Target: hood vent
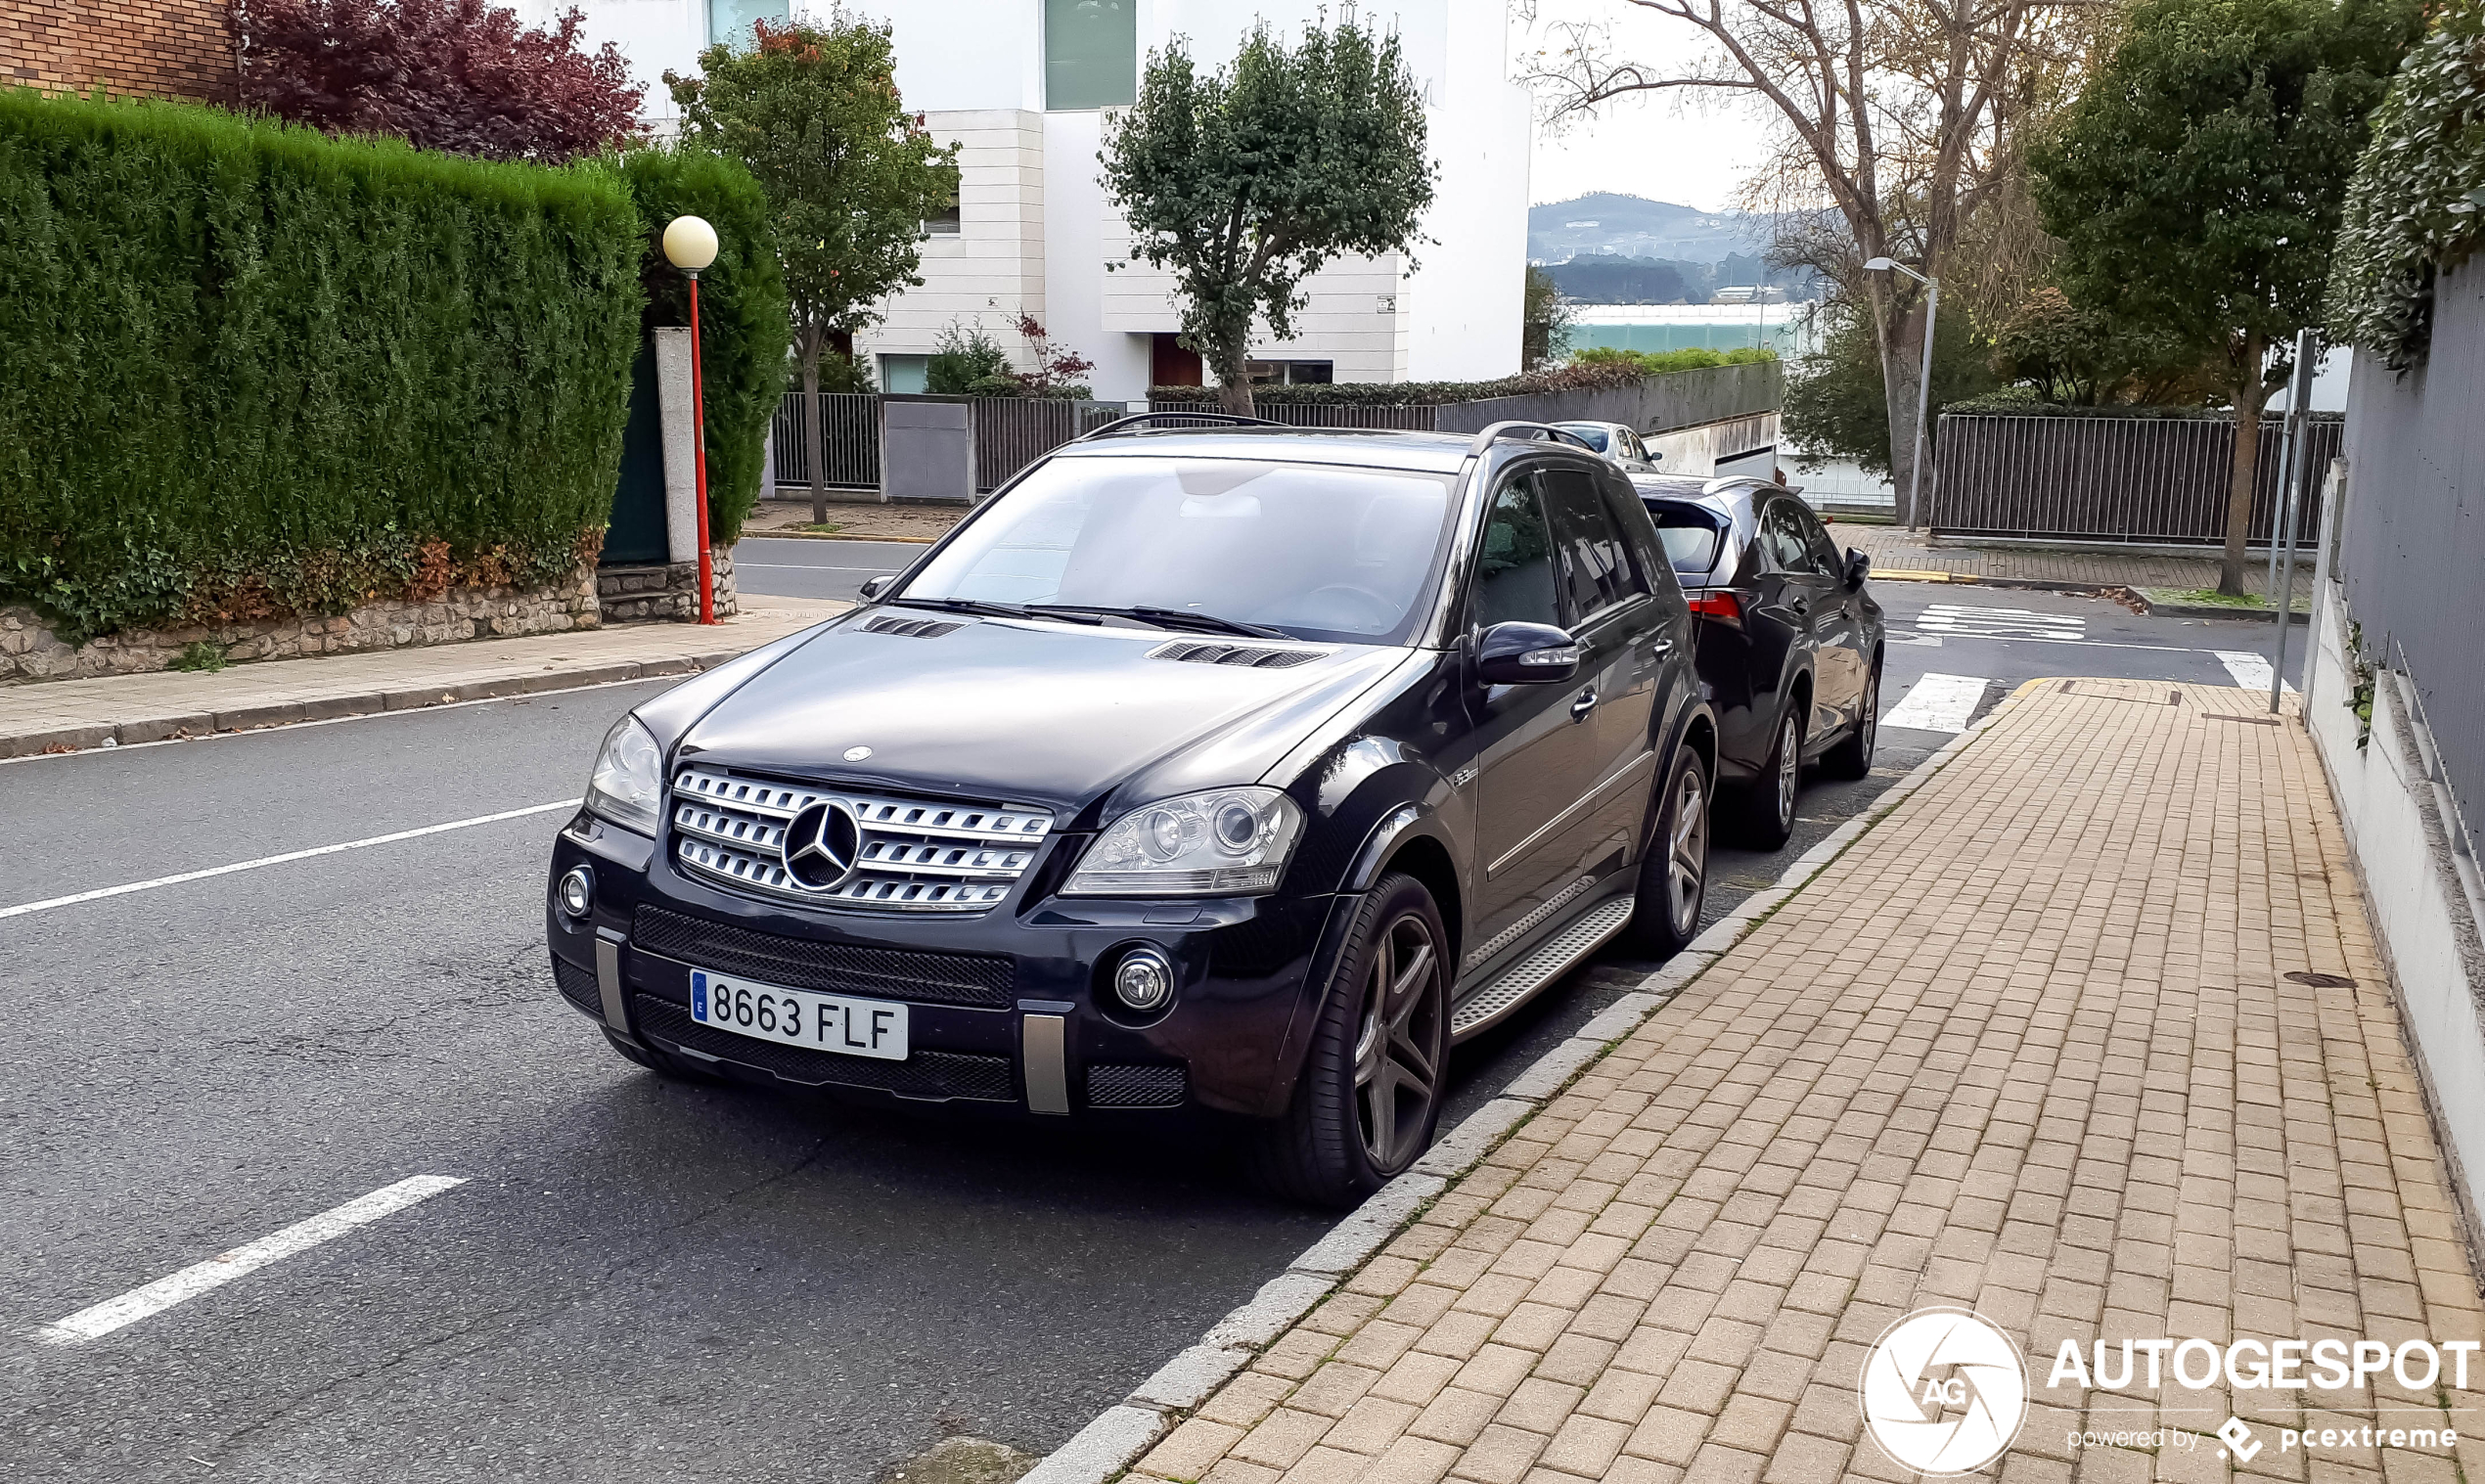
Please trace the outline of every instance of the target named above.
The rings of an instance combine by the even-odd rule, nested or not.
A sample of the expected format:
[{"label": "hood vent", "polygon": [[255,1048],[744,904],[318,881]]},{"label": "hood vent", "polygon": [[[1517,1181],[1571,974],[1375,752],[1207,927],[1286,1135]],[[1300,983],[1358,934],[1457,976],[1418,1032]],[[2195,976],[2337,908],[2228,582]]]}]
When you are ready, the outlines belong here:
[{"label": "hood vent", "polygon": [[1150,657],[1179,661],[1268,669],[1291,668],[1320,658],[1332,652],[1318,650],[1279,649],[1184,640],[1171,642],[1150,652]]},{"label": "hood vent", "polygon": [[959,621],[936,619],[921,619],[884,615],[872,619],[865,627],[865,632],[927,639],[938,638],[956,631],[966,625]]}]

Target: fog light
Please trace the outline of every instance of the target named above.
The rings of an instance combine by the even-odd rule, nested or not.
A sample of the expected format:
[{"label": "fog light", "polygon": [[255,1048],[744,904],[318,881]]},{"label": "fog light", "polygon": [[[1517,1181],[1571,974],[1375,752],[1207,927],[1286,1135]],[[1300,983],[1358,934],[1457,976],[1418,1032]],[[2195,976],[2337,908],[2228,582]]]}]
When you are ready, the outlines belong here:
[{"label": "fog light", "polygon": [[1130,1010],[1146,1012],[1156,1011],[1170,1002],[1174,987],[1173,967],[1164,955],[1155,949],[1143,947],[1132,950],[1123,957],[1114,970],[1113,985],[1116,996]]},{"label": "fog light", "polygon": [[589,916],[594,900],[593,879],[590,870],[583,865],[572,868],[561,877],[557,887],[557,899],[562,912],[575,920],[584,920]]}]

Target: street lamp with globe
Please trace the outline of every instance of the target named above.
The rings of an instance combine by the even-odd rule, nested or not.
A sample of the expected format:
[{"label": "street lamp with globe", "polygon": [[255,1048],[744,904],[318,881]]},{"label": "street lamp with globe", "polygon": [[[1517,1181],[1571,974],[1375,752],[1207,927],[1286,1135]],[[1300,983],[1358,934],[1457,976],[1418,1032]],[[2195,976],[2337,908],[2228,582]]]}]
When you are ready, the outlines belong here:
[{"label": "street lamp with globe", "polygon": [[685,273],[689,284],[692,334],[697,532],[700,624],[715,624],[709,534],[707,483],[705,465],[699,285],[700,273],[713,263],[718,251],[718,237],[711,224],[694,214],[674,218],[665,229],[660,243],[668,262]]}]

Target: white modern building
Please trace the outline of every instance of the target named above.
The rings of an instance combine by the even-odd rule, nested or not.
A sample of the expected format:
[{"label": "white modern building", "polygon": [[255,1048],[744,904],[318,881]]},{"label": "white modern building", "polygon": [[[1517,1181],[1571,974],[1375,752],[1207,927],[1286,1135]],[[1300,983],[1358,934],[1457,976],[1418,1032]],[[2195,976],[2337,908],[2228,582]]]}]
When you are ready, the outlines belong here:
[{"label": "white modern building", "polygon": [[[919,287],[888,302],[883,323],[856,339],[887,391],[918,390],[935,339],[948,325],[977,325],[1029,365],[1014,327],[1021,312],[1038,318],[1056,339],[1097,363],[1090,380],[1101,399],[1139,399],[1150,385],[1199,382],[1198,361],[1174,343],[1181,320],[1169,274],[1129,261],[1129,231],[1104,196],[1098,160],[1111,110],[1133,102],[1147,54],[1181,36],[1203,70],[1225,64],[1257,22],[1286,37],[1339,7],[1318,0],[848,0],[847,12],[891,23],[901,94],[937,138],[961,144],[961,198],[956,220],[927,223]],[[1416,252],[1335,262],[1307,281],[1295,338],[1254,344],[1255,375],[1281,381],[1471,380],[1514,374],[1519,367],[1531,115],[1526,92],[1510,77],[1505,0],[1362,0],[1360,17],[1398,35],[1427,106],[1430,150],[1439,167],[1436,200]],[[709,38],[746,35],[754,19],[786,20],[789,0],[581,0],[589,44],[615,40],[649,88],[647,119],[660,130],[676,121],[659,74],[691,71]],[[521,18],[540,24],[563,0],[519,0]]]}]

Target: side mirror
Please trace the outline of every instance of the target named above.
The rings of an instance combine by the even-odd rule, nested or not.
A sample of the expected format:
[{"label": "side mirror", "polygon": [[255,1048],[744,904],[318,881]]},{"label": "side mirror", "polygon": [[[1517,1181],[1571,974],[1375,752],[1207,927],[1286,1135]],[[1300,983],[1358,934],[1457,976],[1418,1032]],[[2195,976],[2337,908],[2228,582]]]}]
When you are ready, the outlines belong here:
[{"label": "side mirror", "polygon": [[881,573],[874,576],[862,584],[860,590],[860,597],[866,601],[876,600],[895,581],[898,573]]},{"label": "side mirror", "polygon": [[1485,629],[1477,645],[1478,677],[1487,685],[1547,684],[1566,682],[1576,675],[1583,648],[1568,632],[1551,625],[1510,620]]},{"label": "side mirror", "polygon": [[1870,560],[1868,555],[1860,549],[1848,548],[1844,571],[1844,582],[1849,589],[1859,589],[1863,586],[1870,571]]}]

